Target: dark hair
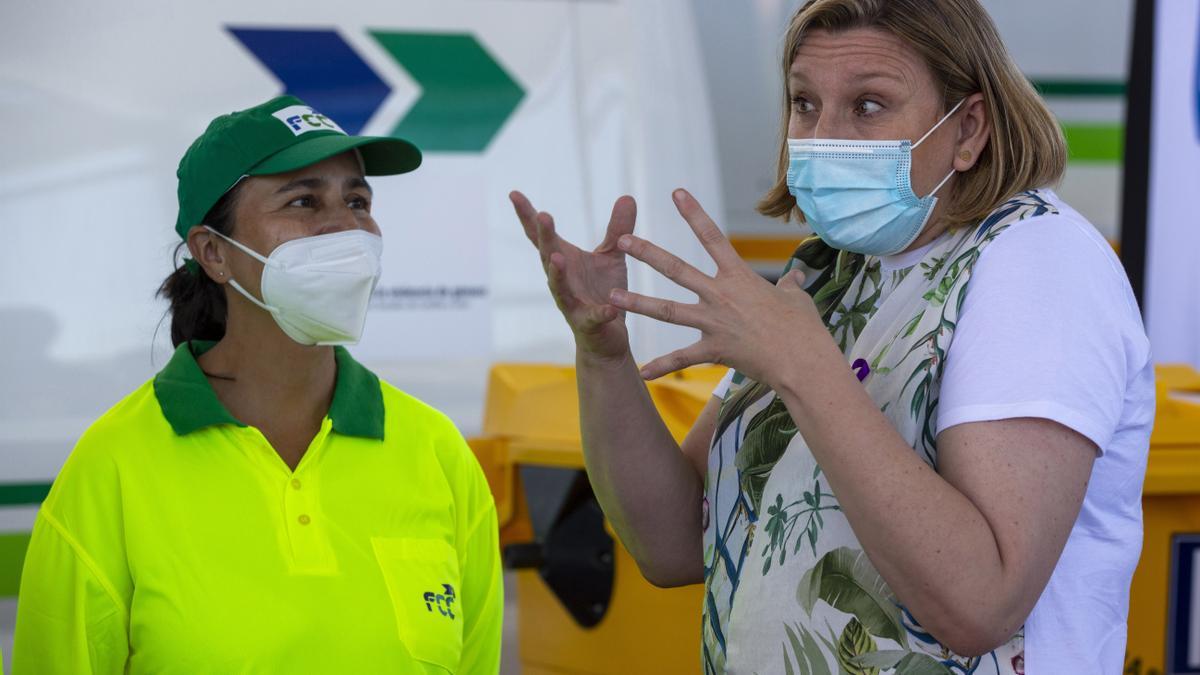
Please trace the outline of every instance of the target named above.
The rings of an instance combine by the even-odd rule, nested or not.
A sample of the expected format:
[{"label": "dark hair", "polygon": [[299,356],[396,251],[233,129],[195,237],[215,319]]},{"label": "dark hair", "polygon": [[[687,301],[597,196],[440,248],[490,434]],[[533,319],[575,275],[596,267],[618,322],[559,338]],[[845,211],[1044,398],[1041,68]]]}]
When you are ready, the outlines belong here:
[{"label": "dark hair", "polygon": [[[158,289],[157,296],[166,298],[170,302],[169,312],[171,316],[171,339],[174,346],[193,339],[219,341],[225,334],[227,306],[225,292],[221,285],[213,281],[197,263],[179,264]],[[225,236],[232,236],[234,227],[234,210],[241,185],[235,185],[219,199],[207,213],[202,222]],[[173,254],[173,260],[180,260],[180,251],[186,247],[186,242],[180,242]]]}]

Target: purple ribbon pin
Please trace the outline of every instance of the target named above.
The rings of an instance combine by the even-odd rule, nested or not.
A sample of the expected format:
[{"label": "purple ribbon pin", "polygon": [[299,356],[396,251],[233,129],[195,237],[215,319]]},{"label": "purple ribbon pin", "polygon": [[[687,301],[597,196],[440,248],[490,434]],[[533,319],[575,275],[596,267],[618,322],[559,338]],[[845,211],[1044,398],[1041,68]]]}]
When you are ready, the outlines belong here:
[{"label": "purple ribbon pin", "polygon": [[856,371],[857,379],[861,382],[865,381],[871,370],[869,364],[865,359],[859,358],[854,361],[851,367]]}]

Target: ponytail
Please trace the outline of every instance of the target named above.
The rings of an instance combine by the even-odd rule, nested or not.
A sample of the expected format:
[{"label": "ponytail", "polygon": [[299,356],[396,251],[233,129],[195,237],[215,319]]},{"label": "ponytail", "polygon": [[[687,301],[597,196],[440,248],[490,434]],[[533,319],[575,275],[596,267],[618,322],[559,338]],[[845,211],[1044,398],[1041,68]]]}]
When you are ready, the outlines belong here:
[{"label": "ponytail", "polygon": [[[224,287],[208,277],[204,270],[192,259],[186,259],[163,281],[156,295],[168,299],[171,318],[171,339],[174,346],[190,340],[220,341],[225,335],[227,304]],[[210,227],[223,235],[232,236],[234,224],[233,212],[240,186],[236,185],[222,196],[208,212],[203,222]],[[187,246],[183,241],[175,250],[173,259],[178,260],[180,251]]]}]

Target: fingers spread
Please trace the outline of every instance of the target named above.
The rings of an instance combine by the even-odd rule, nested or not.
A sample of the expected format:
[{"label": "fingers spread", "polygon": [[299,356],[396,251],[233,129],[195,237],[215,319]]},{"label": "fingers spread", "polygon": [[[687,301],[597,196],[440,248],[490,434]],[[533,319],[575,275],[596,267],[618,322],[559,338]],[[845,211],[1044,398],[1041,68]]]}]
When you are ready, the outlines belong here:
[{"label": "fingers spread", "polygon": [[678,211],[692,229],[706,250],[721,269],[731,265],[744,264],[728,240],[696,200],[686,190],[676,189],[672,196]]},{"label": "fingers spread", "polygon": [[548,257],[546,270],[547,278],[547,284],[560,310],[568,311],[574,308],[578,303],[577,299],[569,292],[569,286],[566,276],[566,264],[565,259],[560,253],[553,253]]},{"label": "fingers spread", "polygon": [[556,236],[553,217],[549,213],[543,212],[538,212],[534,218],[536,229],[536,238],[535,242],[539,250],[544,267],[548,264],[550,255],[557,250],[557,234]]},{"label": "fingers spread", "polygon": [[536,221],[537,211],[525,195],[518,191],[511,191],[509,197],[517,216],[521,223],[526,236],[535,246],[538,243],[537,238]]},{"label": "fingers spread", "polygon": [[701,272],[675,255],[647,241],[632,235],[622,235],[618,241],[618,247],[637,259],[646,263],[672,281],[702,296],[712,280]]},{"label": "fingers spread", "polygon": [[635,225],[637,210],[635,199],[627,195],[617,199],[614,205],[604,240],[595,250],[598,254],[612,251],[617,244],[618,239],[622,236],[633,232]]},{"label": "fingers spread", "polygon": [[688,347],[681,349],[655,359],[640,368],[640,375],[647,380],[652,380],[667,374],[695,365],[710,362],[710,358],[706,355],[701,343],[694,343]]},{"label": "fingers spread", "polygon": [[701,327],[699,306],[650,297],[620,289],[614,289],[610,295],[610,303],[621,309],[669,323],[697,328]]}]

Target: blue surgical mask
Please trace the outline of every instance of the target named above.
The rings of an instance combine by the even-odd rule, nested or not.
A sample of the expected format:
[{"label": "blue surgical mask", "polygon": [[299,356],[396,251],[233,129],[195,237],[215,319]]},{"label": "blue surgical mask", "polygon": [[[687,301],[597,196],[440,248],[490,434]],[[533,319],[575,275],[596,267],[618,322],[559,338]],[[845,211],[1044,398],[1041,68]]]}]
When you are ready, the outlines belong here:
[{"label": "blue surgical mask", "polygon": [[962,105],[962,100],[915,143],[908,140],[888,141],[820,139],[788,139],[789,162],[787,184],[807,222],[821,239],[833,248],[877,256],[896,254],[905,250],[921,233],[937,201],[935,195],[954,173],[953,169],[926,197],[918,198],[911,187],[912,150],[927,138]]}]

